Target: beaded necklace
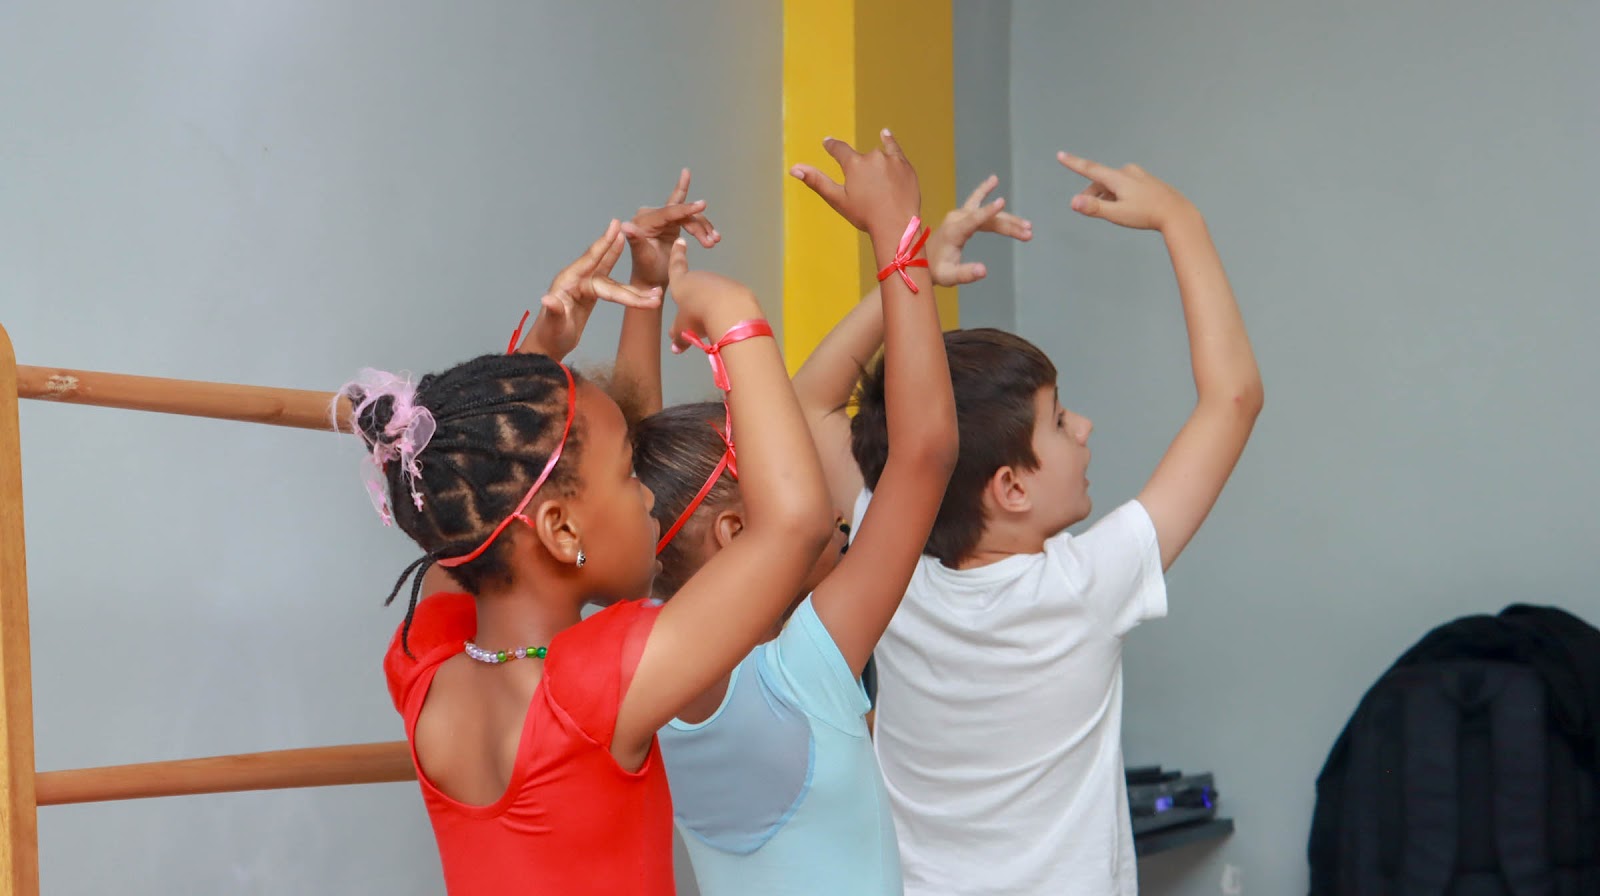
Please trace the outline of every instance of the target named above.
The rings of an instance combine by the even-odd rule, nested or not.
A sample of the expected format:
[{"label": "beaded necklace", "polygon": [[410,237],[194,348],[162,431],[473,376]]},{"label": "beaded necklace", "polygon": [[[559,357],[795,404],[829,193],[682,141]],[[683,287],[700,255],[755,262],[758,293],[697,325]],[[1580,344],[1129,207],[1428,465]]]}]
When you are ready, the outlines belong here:
[{"label": "beaded necklace", "polygon": [[544,659],[547,655],[547,648],[542,646],[521,648],[501,651],[486,651],[470,641],[465,643],[465,653],[473,660],[488,664],[501,664],[515,659],[532,658]]}]

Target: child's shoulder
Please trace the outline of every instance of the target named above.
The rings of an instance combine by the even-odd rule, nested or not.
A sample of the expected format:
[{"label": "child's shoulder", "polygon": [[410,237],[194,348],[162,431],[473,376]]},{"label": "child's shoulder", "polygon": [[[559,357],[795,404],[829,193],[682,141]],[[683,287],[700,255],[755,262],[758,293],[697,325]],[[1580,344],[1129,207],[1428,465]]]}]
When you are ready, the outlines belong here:
[{"label": "child's shoulder", "polygon": [[425,672],[460,652],[476,633],[476,606],[472,596],[461,593],[437,593],[422,600],[413,611],[408,631],[404,623],[397,628],[384,659],[384,670],[391,696],[397,709],[403,711],[412,687]]},{"label": "child's shoulder", "polygon": [[615,638],[625,637],[630,631],[642,625],[648,626],[663,606],[663,602],[653,599],[637,599],[612,603],[586,617],[577,624],[560,632],[552,640],[551,647],[553,656],[555,645],[564,643],[581,644],[586,647]]},{"label": "child's shoulder", "polygon": [[1048,538],[1045,543],[1045,553],[1070,553],[1082,556],[1091,556],[1109,553],[1124,553],[1131,549],[1137,550],[1155,542],[1156,532],[1153,521],[1142,504],[1135,498],[1127,501],[1101,517],[1080,533],[1063,530]]},{"label": "child's shoulder", "polygon": [[655,620],[659,615],[661,603],[649,600],[631,600],[614,603],[552,637],[544,667],[543,682],[551,698],[594,743],[609,744],[614,731],[617,715]]},{"label": "child's shoulder", "polygon": [[1080,535],[1064,533],[1048,541],[1046,547],[1051,573],[1043,578],[1044,585],[1068,594],[1096,611],[1095,616],[1103,622],[1109,622],[1116,631],[1123,634],[1141,621],[1165,615],[1165,582],[1157,533],[1151,518],[1141,502],[1132,499],[1105,515]]},{"label": "child's shoulder", "polygon": [[564,686],[571,686],[574,676],[595,683],[614,677],[600,672],[611,669],[624,685],[643,651],[644,643],[663,605],[657,600],[641,599],[616,602],[596,612],[552,638],[545,667],[547,676],[563,681]]}]

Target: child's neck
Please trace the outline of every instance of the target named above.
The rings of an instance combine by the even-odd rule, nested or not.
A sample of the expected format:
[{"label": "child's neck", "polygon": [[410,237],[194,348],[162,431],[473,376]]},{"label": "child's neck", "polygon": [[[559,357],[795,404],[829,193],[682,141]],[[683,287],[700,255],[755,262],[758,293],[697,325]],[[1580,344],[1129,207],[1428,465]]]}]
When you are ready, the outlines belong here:
[{"label": "child's neck", "polygon": [[1015,555],[1041,553],[1048,536],[1021,524],[991,524],[985,531],[974,550],[957,562],[953,568],[960,570],[972,569],[990,565]]},{"label": "child's neck", "polygon": [[477,631],[474,642],[485,649],[496,650],[535,646],[548,646],[555,635],[581,621],[580,602],[510,588],[481,594],[476,598],[477,616]]}]

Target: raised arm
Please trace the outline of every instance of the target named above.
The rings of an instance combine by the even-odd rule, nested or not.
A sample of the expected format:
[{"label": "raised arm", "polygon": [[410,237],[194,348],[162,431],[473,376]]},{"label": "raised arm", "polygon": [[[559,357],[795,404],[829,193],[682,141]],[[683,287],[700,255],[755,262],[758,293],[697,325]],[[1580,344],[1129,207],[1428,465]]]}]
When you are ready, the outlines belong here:
[{"label": "raised arm", "polygon": [[1138,497],[1155,523],[1164,568],[1169,568],[1200,527],[1214,505],[1244,449],[1265,400],[1262,382],[1241,314],[1217,252],[1200,212],[1180,193],[1133,164],[1117,170],[1062,152],[1058,157],[1063,165],[1091,181],[1072,202],[1073,210],[1130,228],[1156,230],[1163,235],[1172,261],[1186,319],[1197,398],[1197,404]]},{"label": "raised arm", "polygon": [[[855,675],[860,674],[903,596],[938,509],[957,456],[958,442],[954,400],[931,278],[926,268],[906,267],[885,277],[881,288],[885,336],[886,392],[889,452],[885,468],[852,550],[812,593],[814,609]],[[824,144],[846,175],[842,186],[818,174],[806,180],[830,206],[870,236],[878,270],[888,270],[903,250],[908,223],[919,214],[920,194],[915,173],[889,131],[883,131],[883,148],[863,155],[838,140]]]},{"label": "raised arm", "polygon": [[[802,589],[804,578],[829,540],[831,519],[823,476],[774,338],[754,336],[720,349],[732,385],[728,397],[735,436],[745,523],[741,533],[688,580],[661,611],[647,640],[618,716],[613,751],[620,760],[644,753],[657,729],[728,672],[763,638]],[[714,274],[685,271],[682,240],[675,244],[671,293],[680,310],[673,327],[674,346],[685,345],[682,334],[688,330],[715,342],[741,322],[763,317],[758,302],[746,287]]]},{"label": "raised arm", "polygon": [[882,341],[884,324],[880,289],[872,289],[824,338],[810,353],[793,379],[796,394],[824,470],[830,496],[836,510],[848,514],[863,486],[860,471],[850,451],[848,403],[856,382]]},{"label": "raised arm", "polygon": [[[669,258],[672,247],[682,231],[692,236],[705,248],[714,247],[721,237],[705,215],[705,201],[687,201],[692,173],[685,167],[663,207],[640,207],[632,220],[621,225],[630,249],[632,264],[630,284],[637,291],[664,290],[669,279]],[[631,419],[647,416],[663,408],[661,365],[662,314],[660,307],[630,306],[624,312],[613,373],[614,395]]]},{"label": "raised arm", "polygon": [[[848,514],[863,486],[860,471],[850,451],[848,403],[859,377],[883,341],[884,320],[880,289],[873,289],[827,335],[810,354],[794,378],[795,389],[820,456],[836,508]],[[1004,211],[1004,199],[984,203],[999,181],[992,174],[971,194],[962,206],[949,212],[931,235],[927,245],[930,277],[936,286],[955,286],[976,282],[986,276],[986,267],[980,263],[964,263],[961,255],[967,241],[978,231],[990,231],[1022,241],[1031,239],[1031,222]],[[824,175],[810,166],[796,166],[792,174],[810,185]]]},{"label": "raised arm", "polygon": [[[514,346],[516,353],[539,353],[560,361],[576,347],[595,305],[601,298],[621,304],[631,310],[659,313],[662,289],[653,287],[623,286],[609,276],[624,247],[623,225],[613,219],[602,235],[575,260],[556,275],[541,301],[539,314],[534,323]],[[466,590],[443,568],[433,564],[424,574],[423,594]]]}]

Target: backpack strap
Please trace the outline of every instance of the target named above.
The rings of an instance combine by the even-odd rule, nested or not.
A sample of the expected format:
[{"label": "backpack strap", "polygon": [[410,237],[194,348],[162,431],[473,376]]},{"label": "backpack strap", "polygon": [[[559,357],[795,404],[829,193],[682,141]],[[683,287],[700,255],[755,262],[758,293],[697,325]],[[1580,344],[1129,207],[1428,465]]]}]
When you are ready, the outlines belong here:
[{"label": "backpack strap", "polygon": [[1586,896],[1600,892],[1600,822],[1597,815],[1597,779],[1595,770],[1588,766],[1588,745],[1579,743],[1558,728],[1546,728],[1549,806],[1548,829],[1549,856],[1556,883],[1555,896]]},{"label": "backpack strap", "polygon": [[1520,666],[1503,666],[1497,670],[1500,680],[1489,705],[1494,786],[1492,791],[1495,840],[1502,877],[1516,896],[1549,896],[1553,892],[1549,848],[1548,812],[1550,789],[1546,773],[1548,723],[1542,683],[1531,668]]},{"label": "backpack strap", "polygon": [[1395,798],[1403,801],[1404,825],[1392,849],[1403,849],[1403,864],[1390,879],[1396,890],[1411,896],[1443,896],[1455,878],[1460,819],[1459,750],[1461,706],[1446,691],[1435,668],[1419,667],[1402,693],[1405,705],[1401,720],[1405,750],[1403,761],[1404,777],[1394,788]]}]

